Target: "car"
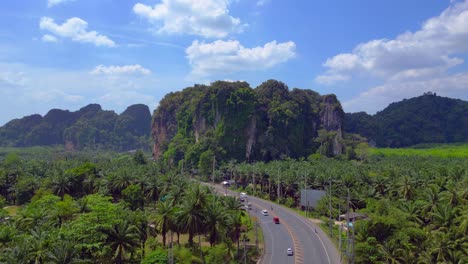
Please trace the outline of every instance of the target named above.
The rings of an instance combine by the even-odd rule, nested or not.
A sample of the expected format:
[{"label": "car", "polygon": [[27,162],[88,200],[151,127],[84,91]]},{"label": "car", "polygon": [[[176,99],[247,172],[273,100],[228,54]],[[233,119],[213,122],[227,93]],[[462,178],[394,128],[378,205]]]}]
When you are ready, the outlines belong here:
[{"label": "car", "polygon": [[262,210],[261,213],[263,216],[268,216],[268,211],[266,210]]},{"label": "car", "polygon": [[290,248],[287,249],[287,254],[288,256],[292,256],[293,254],[293,250]]},{"label": "car", "polygon": [[275,224],[279,224],[280,222],[278,217],[273,217],[273,221]]}]

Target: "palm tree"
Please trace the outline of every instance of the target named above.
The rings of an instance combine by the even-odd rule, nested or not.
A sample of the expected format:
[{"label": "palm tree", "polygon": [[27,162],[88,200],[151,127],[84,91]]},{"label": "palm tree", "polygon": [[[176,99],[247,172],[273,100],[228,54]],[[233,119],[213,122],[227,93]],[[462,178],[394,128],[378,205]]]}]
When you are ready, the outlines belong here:
[{"label": "palm tree", "polygon": [[139,236],[138,235],[138,230],[135,226],[130,224],[127,220],[122,220],[124,221],[120,221],[111,228],[109,229],[101,229],[101,232],[108,236],[104,244],[111,248],[113,253],[113,258],[117,264],[122,264],[126,258],[127,252],[133,252],[138,245]]},{"label": "palm tree", "polygon": [[207,200],[207,194],[206,189],[203,188],[198,184],[193,186],[185,196],[184,200],[180,209],[177,214],[178,221],[183,229],[188,232],[189,236],[188,241],[189,245],[193,245],[193,238],[196,233],[200,233],[203,229],[203,224],[204,220],[203,209],[205,207]]},{"label": "palm tree", "polygon": [[444,232],[447,232],[449,228],[453,225],[453,222],[455,217],[455,213],[452,207],[448,205],[444,204],[438,204],[435,208],[431,214],[432,221],[431,224],[435,230],[440,230]]},{"label": "palm tree", "polygon": [[221,196],[221,201],[227,211],[234,212],[244,212],[243,208],[243,204],[240,201],[240,200],[233,196],[223,196],[222,198]]},{"label": "palm tree", "polygon": [[47,257],[52,263],[57,264],[70,264],[79,262],[78,256],[78,252],[71,241],[63,240],[62,240],[55,244],[52,250],[48,252],[47,253]]},{"label": "palm tree", "polygon": [[160,180],[160,179],[155,176],[148,176],[145,187],[144,191],[146,199],[147,199],[152,202],[155,202],[159,200],[160,192],[159,192],[161,184],[162,184]]},{"label": "palm tree", "polygon": [[30,231],[31,235],[27,240],[28,241],[29,249],[28,258],[29,258],[34,261],[35,264],[44,263],[49,253],[49,246],[51,242],[48,231],[44,231],[36,228]]},{"label": "palm tree", "polygon": [[229,214],[228,222],[228,226],[230,227],[227,231],[229,236],[232,241],[237,243],[237,255],[239,255],[240,241],[241,234],[242,218],[242,212],[236,212],[238,213],[233,213]]},{"label": "palm tree", "polygon": [[444,232],[433,232],[434,236],[432,240],[431,239],[432,245],[430,251],[437,256],[437,261],[440,263],[446,263],[450,262],[448,261],[453,250],[454,242],[451,238],[449,233]]},{"label": "palm tree", "polygon": [[166,235],[174,220],[173,220],[175,209],[172,202],[173,201],[167,200],[166,201],[160,202],[156,205],[156,217],[155,221],[158,228],[161,232],[163,238],[163,242],[164,248],[166,245]]},{"label": "palm tree", "polygon": [[70,192],[72,186],[72,182],[71,177],[64,173],[56,172],[51,178],[50,186],[51,188],[53,193],[59,196],[63,199],[63,198],[65,194]]},{"label": "palm tree", "polygon": [[397,189],[399,193],[399,196],[403,196],[405,200],[411,200],[411,199],[414,195],[414,183],[412,179],[408,176],[404,176],[397,184]]},{"label": "palm tree", "polygon": [[225,207],[222,204],[217,196],[212,196],[210,200],[207,204],[204,210],[205,220],[205,227],[209,233],[209,238],[210,246],[213,246],[219,239],[220,231],[227,227],[228,217]]},{"label": "palm tree", "polygon": [[426,204],[422,207],[422,212],[425,217],[426,221],[432,221],[432,213],[438,205],[439,203],[439,195],[437,187],[438,186],[430,185],[428,189],[426,191],[425,196]]},{"label": "palm tree", "polygon": [[134,175],[128,170],[130,169],[121,169],[114,174],[110,174],[107,179],[108,187],[114,197],[120,197],[122,190],[123,190],[129,186],[134,183],[135,179]]}]

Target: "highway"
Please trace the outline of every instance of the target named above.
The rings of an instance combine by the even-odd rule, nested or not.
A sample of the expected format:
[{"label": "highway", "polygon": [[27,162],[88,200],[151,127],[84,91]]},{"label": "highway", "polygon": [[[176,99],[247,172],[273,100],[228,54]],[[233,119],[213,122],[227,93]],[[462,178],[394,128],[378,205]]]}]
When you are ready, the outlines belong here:
[{"label": "highway", "polygon": [[[300,264],[336,264],[340,263],[340,257],[336,248],[332,242],[323,231],[308,219],[299,215],[292,211],[265,200],[250,196],[248,196],[249,202],[252,203],[252,210],[248,210],[252,215],[257,217],[263,231],[265,243],[265,251],[261,263],[268,264],[287,264],[291,263]],[[294,256],[287,256],[286,250],[290,246],[294,251]],[[216,185],[215,189],[222,194],[226,191],[221,185]],[[274,224],[272,220],[275,215],[280,218],[280,224]],[[260,211],[264,209],[268,210],[269,216],[263,216]],[[228,195],[234,195],[239,196],[237,192],[227,191]]]}]

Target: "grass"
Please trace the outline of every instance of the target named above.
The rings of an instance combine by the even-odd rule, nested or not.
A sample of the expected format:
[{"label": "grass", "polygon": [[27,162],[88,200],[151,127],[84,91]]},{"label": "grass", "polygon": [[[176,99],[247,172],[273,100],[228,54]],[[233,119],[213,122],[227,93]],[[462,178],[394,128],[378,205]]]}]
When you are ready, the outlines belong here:
[{"label": "grass", "polygon": [[377,156],[415,156],[428,157],[428,156],[444,158],[468,158],[468,144],[464,143],[465,144],[421,144],[406,148],[374,148],[370,149],[370,154]]}]

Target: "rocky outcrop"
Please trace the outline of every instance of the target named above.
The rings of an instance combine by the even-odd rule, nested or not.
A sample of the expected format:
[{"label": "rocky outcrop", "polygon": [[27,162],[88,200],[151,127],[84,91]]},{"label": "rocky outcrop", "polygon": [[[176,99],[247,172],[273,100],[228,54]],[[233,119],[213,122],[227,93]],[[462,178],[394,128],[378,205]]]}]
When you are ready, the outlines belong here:
[{"label": "rocky outcrop", "polygon": [[155,110],[152,121],[153,155],[155,159],[167,158],[171,163],[184,159],[196,166],[198,155],[205,151],[209,151],[222,159],[235,159],[239,161],[244,161],[262,160],[266,161],[288,157],[297,158],[309,155],[317,150],[317,142],[314,141],[319,129],[337,132],[333,142],[333,152],[336,156],[342,153],[342,129],[343,112],[339,102],[334,95],[321,96],[317,93],[310,90],[296,89],[290,91],[285,84],[274,80],[268,80],[253,90],[246,82],[216,82],[209,86],[197,86],[187,88],[180,92],[168,94],[160,103],[159,107]]},{"label": "rocky outcrop", "polygon": [[71,150],[87,148],[95,148],[117,150],[126,150],[138,148],[145,148],[149,135],[151,119],[151,115],[148,107],[144,105],[135,105],[128,107],[120,116],[113,111],[104,111],[99,104],[90,104],[76,111],[72,111],[57,109],[52,109],[43,117],[36,115],[29,116],[19,119],[12,120],[0,128],[0,146],[26,147],[35,146],[63,145],[66,150]]},{"label": "rocky outcrop", "polygon": [[336,134],[333,140],[333,155],[339,155],[343,153],[343,149],[344,147],[342,143],[343,140],[342,127],[344,115],[341,105],[336,96],[332,94],[333,95],[324,95],[323,97],[321,114],[320,119],[324,129],[328,131],[335,131]]}]

